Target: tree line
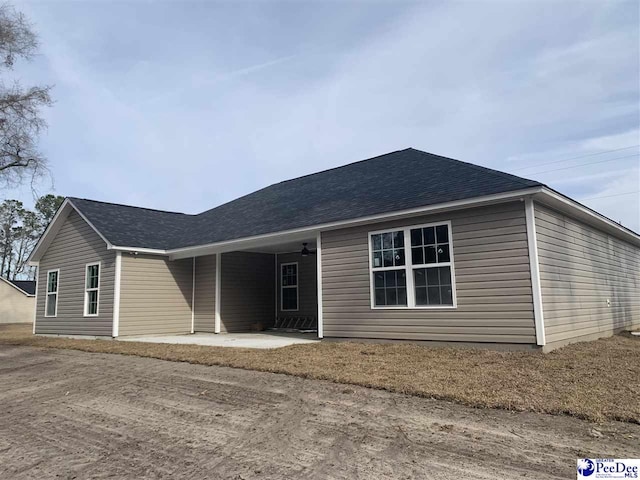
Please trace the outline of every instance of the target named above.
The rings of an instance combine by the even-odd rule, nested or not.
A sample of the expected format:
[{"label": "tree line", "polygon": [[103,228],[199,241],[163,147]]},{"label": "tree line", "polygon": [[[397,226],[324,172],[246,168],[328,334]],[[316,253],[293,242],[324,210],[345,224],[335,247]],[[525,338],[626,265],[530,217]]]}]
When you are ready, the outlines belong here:
[{"label": "tree line", "polygon": [[22,202],[17,200],[5,200],[0,205],[0,275],[12,280],[19,279],[34,279],[35,268],[29,266],[27,261],[30,254],[63,201],[65,197],[48,194],[37,199],[33,210],[26,209]]}]

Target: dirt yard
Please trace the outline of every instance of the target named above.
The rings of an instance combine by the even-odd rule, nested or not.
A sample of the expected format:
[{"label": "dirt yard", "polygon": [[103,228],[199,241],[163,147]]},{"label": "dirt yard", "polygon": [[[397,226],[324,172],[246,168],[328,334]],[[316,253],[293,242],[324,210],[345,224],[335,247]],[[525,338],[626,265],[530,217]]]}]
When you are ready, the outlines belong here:
[{"label": "dirt yard", "polygon": [[0,478],[14,479],[49,478],[91,478],[148,479],[171,478],[272,479],[290,478],[333,479],[371,478],[510,479],[518,477],[541,479],[575,478],[576,457],[640,458],[640,425],[610,421],[597,425],[571,417],[470,408],[456,404],[359,387],[262,372],[170,362],[146,358],[5,345],[0,347]]},{"label": "dirt yard", "polygon": [[570,415],[594,421],[615,420],[640,423],[640,337],[620,336],[569,346],[545,355],[537,352],[505,352],[452,348],[430,348],[409,344],[394,344],[378,345],[346,342],[297,345],[271,350],[265,350],[93,340],[82,340],[33,336],[29,325],[0,326],[0,344],[83,350],[87,352],[116,353],[198,364],[228,366],[297,376],[376,388],[430,398],[452,401],[469,406]]}]

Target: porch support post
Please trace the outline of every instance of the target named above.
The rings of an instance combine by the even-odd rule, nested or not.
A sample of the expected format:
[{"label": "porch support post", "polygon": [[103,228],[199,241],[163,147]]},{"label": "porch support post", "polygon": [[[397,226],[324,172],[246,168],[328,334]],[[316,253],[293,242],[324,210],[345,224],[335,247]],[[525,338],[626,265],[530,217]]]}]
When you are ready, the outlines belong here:
[{"label": "porch support post", "polygon": [[191,311],[191,334],[195,333],[194,332],[195,320],[195,300],[196,278],[196,257],[193,257],[192,268],[192,288]]},{"label": "porch support post", "polygon": [[316,241],[317,275],[317,319],[318,323],[317,328],[318,338],[323,338],[323,315],[322,292],[322,257],[321,236],[321,232],[318,232]]},{"label": "porch support post", "polygon": [[221,273],[222,253],[216,253],[216,270],[215,293],[215,312],[214,333],[218,334],[221,330]]},{"label": "porch support post", "polygon": [[[36,333],[37,310],[38,304],[38,299],[39,277],[40,271],[39,267],[39,263],[35,267],[35,277],[36,285],[35,289],[34,308],[33,325],[32,329],[34,336]],[[45,292],[45,299],[46,297],[46,290]],[[46,309],[46,304],[45,307]]]},{"label": "porch support post", "polygon": [[275,302],[274,317],[274,325],[277,329],[278,319],[278,299],[280,287],[279,284],[279,280],[278,257],[278,253],[274,253],[274,268],[275,272],[274,283],[275,289],[274,287],[275,293],[274,298]]},{"label": "porch support post", "polygon": [[120,304],[121,282],[122,260],[122,251],[116,251],[115,262],[114,296],[113,305],[112,332],[112,337],[117,338],[119,335],[119,322]]}]

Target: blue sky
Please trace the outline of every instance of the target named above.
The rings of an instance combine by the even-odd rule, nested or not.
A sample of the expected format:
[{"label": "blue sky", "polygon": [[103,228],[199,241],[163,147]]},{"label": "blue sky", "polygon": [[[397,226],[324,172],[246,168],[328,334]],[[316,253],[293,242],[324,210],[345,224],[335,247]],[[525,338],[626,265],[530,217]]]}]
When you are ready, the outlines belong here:
[{"label": "blue sky", "polygon": [[[640,54],[639,9],[636,1],[444,2],[163,2],[140,2],[17,3],[35,24],[42,41],[41,53],[30,64],[20,63],[16,70],[23,81],[53,84],[56,104],[45,113],[50,127],[41,140],[42,151],[49,157],[57,194],[196,213],[275,182],[411,146],[420,149],[537,179],[640,232]],[[26,188],[4,193],[31,203],[31,192]],[[45,182],[38,188],[45,194],[49,185]]]}]

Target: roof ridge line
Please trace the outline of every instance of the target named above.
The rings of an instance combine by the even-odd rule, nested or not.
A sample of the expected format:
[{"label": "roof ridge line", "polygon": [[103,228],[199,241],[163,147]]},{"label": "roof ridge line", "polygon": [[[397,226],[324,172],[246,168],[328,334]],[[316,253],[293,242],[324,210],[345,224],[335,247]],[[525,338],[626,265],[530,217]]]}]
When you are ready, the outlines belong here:
[{"label": "roof ridge line", "polygon": [[251,192],[223,203],[194,215],[195,216],[199,216],[205,214],[230,203],[260,192],[271,187],[293,181],[312,176],[347,167],[360,163],[383,157],[392,154],[413,149],[410,147],[403,149],[397,150],[357,161],[346,164],[307,174],[270,184]]},{"label": "roof ridge line", "polygon": [[324,173],[335,170],[352,166],[354,165],[397,153],[409,150],[416,150],[408,146],[408,148],[406,148],[389,152],[364,159],[338,166],[325,169],[320,171],[307,174],[294,178],[281,181],[274,184],[273,185],[281,184],[311,176]]},{"label": "roof ridge line", "polygon": [[546,186],[546,185],[536,180],[527,179],[522,177],[505,172],[500,171],[492,168],[479,165],[469,162],[448,157],[441,155],[435,154],[412,148],[409,148],[423,155],[426,155],[438,157],[447,160],[464,164],[478,170],[496,175],[502,178],[506,178],[514,180],[526,186],[531,186],[526,184],[529,182],[535,182],[541,185]]}]

